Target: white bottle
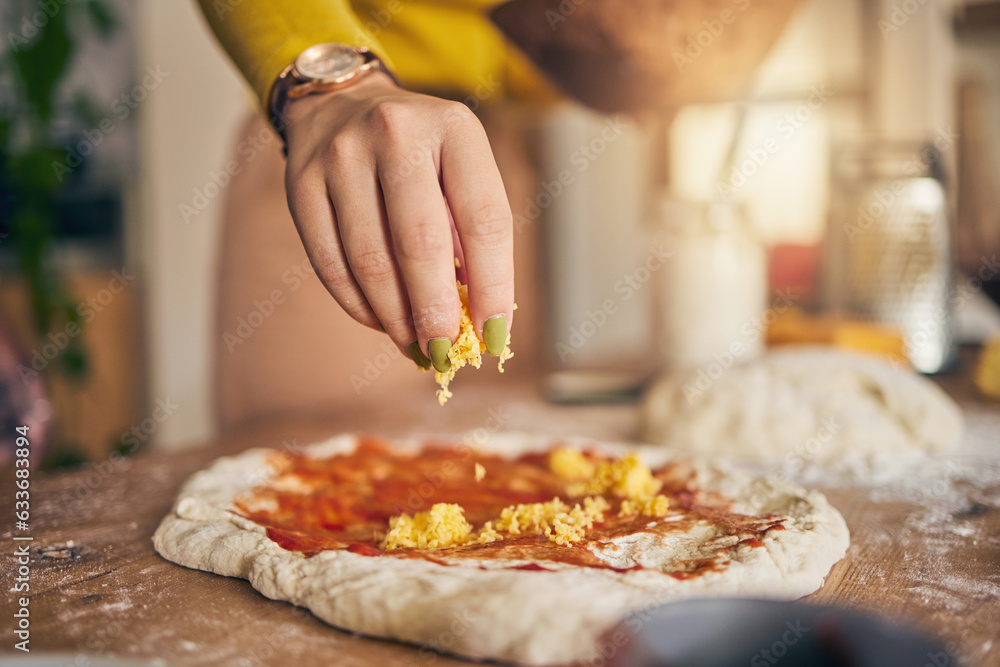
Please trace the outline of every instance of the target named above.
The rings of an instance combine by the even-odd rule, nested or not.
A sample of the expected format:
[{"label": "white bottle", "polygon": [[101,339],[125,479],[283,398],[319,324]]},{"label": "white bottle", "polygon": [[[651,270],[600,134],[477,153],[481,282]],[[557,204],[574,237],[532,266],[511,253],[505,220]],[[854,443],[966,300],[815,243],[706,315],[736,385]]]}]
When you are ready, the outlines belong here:
[{"label": "white bottle", "polygon": [[661,224],[672,254],[663,272],[661,315],[662,355],[666,370],[673,371],[702,367],[714,377],[734,365],[758,357],[763,352],[765,333],[760,326],[767,299],[767,274],[766,253],[762,245],[748,231],[742,209],[735,204],[668,201],[660,207]]}]

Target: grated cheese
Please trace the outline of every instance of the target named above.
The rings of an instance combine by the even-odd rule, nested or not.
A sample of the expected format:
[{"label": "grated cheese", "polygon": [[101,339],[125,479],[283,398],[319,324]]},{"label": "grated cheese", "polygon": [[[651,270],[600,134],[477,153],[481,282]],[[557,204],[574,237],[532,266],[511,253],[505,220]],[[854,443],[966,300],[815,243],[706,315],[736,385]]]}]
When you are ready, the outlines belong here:
[{"label": "grated cheese", "polygon": [[590,478],[586,481],[570,485],[569,490],[572,495],[597,494],[608,493],[630,499],[640,499],[652,497],[657,494],[662,486],[662,482],[654,478],[650,470],[635,453],[618,460],[599,463]]},{"label": "grated cheese", "polygon": [[[427,511],[411,516],[405,513],[389,520],[390,529],[379,547],[385,550],[404,548],[443,548],[471,543],[486,544],[502,540],[509,536],[543,535],[556,544],[567,546],[585,539],[587,530],[603,520],[611,505],[603,496],[607,494],[621,497],[618,516],[665,516],[669,508],[669,497],[658,493],[663,485],[635,453],[618,460],[595,463],[577,450],[565,448],[550,453],[549,464],[552,471],[571,482],[566,486],[571,496],[583,498],[572,506],[557,497],[547,502],[512,505],[503,509],[499,517],[487,522],[476,533],[465,518],[463,508],[456,504],[436,503]],[[477,482],[485,478],[486,470],[480,463],[475,463],[474,474]]]},{"label": "grated cheese", "polygon": [[665,516],[669,507],[669,499],[663,495],[658,495],[662,482],[654,478],[651,471],[635,453],[618,460],[596,464],[579,451],[568,447],[551,452],[549,460],[550,469],[562,478],[575,481],[566,486],[570,496],[609,493],[623,498],[618,515]]},{"label": "grated cheese", "polygon": [[558,449],[552,452],[549,457],[549,469],[561,478],[573,480],[589,479],[594,473],[596,467],[594,462],[587,458],[583,453],[578,450],[566,447]]},{"label": "grated cheese", "polygon": [[435,503],[428,512],[418,513],[414,516],[404,514],[390,519],[390,529],[380,545],[380,549],[387,550],[399,548],[442,548],[465,543],[473,529],[465,518],[463,508],[457,504]]},{"label": "grated cheese", "polygon": [[488,544],[503,539],[503,536],[494,529],[492,521],[487,521],[484,525],[479,534],[476,541],[480,544]]},{"label": "grated cheese", "polygon": [[620,506],[619,516],[624,516],[639,515],[652,517],[665,516],[669,509],[669,499],[663,495],[655,495],[657,496],[648,497],[641,499],[623,499]]},{"label": "grated cheese", "polygon": [[605,498],[599,497],[585,497],[582,508],[579,503],[571,508],[558,498],[542,503],[522,504],[505,508],[496,522],[496,531],[506,532],[512,535],[546,535],[549,540],[558,544],[567,545],[582,540],[587,529],[592,527],[594,523],[604,519],[604,512],[610,508]]},{"label": "grated cheese", "polygon": [[[468,302],[468,287],[458,282],[458,287],[462,312],[459,336],[449,350],[450,369],[442,373],[435,371],[435,379],[441,388],[436,392],[439,404],[443,406],[453,394],[449,389],[450,384],[459,369],[467,365],[471,365],[478,369],[482,362],[482,355],[485,350],[485,344],[479,337],[472,322]],[[510,349],[510,332],[508,331],[504,349],[498,359],[498,369],[502,374],[504,362],[514,356]]]}]

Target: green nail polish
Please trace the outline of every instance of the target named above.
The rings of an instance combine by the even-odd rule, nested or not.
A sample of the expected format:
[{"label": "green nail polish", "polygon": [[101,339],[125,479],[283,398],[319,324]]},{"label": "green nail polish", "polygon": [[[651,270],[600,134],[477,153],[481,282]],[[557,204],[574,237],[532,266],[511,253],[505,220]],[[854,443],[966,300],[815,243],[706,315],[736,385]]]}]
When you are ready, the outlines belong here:
[{"label": "green nail polish", "polygon": [[437,338],[429,341],[428,346],[431,360],[435,369],[439,372],[446,372],[451,366],[451,362],[448,356],[452,343],[448,338]]},{"label": "green nail polish", "polygon": [[488,352],[494,356],[500,356],[505,348],[507,336],[507,321],[505,315],[497,315],[486,320],[484,324],[484,341]]},{"label": "green nail polish", "polygon": [[411,359],[421,368],[425,370],[430,369],[431,361],[425,356],[420,348],[419,343],[415,341],[407,346],[406,350]]}]

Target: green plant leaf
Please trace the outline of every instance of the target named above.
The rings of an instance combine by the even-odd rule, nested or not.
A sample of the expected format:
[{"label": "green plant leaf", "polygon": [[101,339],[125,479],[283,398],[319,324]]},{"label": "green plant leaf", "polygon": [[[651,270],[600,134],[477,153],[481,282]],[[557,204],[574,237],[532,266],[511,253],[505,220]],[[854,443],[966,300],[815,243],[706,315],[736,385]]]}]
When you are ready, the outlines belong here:
[{"label": "green plant leaf", "polygon": [[57,11],[39,30],[39,35],[33,43],[23,48],[13,51],[12,55],[26,98],[34,109],[39,121],[46,124],[52,116],[54,94],[57,85],[66,72],[74,49],[74,43],[67,30],[66,22],[68,11]]},{"label": "green plant leaf", "polygon": [[81,91],[76,93],[72,101],[72,107],[77,118],[85,125],[89,127],[96,127],[100,122],[104,114],[93,101],[91,97],[84,92]]},{"label": "green plant leaf", "polygon": [[12,171],[20,188],[30,193],[39,192],[48,194],[54,192],[60,188],[58,177],[52,165],[63,157],[57,150],[49,148],[36,148],[13,158],[11,162]]},{"label": "green plant leaf", "polygon": [[41,470],[68,470],[78,468],[87,462],[89,459],[83,452],[82,448],[67,442],[53,443],[53,447],[47,454],[41,466]]},{"label": "green plant leaf", "polygon": [[106,4],[100,0],[89,0],[87,4],[87,9],[91,20],[101,37],[105,39],[109,38],[117,28],[117,18],[111,8]]},{"label": "green plant leaf", "polygon": [[81,381],[86,378],[89,372],[89,361],[85,351],[79,341],[74,340],[65,348],[59,358],[61,368],[64,373],[70,380]]}]

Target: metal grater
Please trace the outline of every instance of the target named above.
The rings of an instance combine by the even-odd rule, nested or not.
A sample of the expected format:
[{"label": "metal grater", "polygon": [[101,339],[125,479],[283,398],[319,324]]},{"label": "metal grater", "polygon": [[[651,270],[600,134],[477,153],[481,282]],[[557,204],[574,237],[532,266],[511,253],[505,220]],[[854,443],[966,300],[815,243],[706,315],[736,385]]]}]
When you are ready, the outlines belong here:
[{"label": "metal grater", "polygon": [[829,305],[866,319],[892,325],[903,331],[908,354],[916,371],[935,374],[953,364],[955,351],[950,305],[953,277],[953,261],[946,191],[939,177],[940,155],[933,147],[913,144],[880,144],[843,152],[835,158],[834,187],[825,275]]}]

